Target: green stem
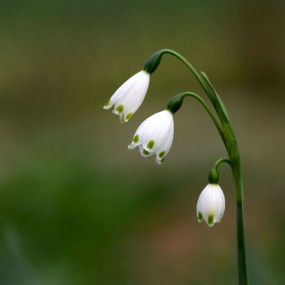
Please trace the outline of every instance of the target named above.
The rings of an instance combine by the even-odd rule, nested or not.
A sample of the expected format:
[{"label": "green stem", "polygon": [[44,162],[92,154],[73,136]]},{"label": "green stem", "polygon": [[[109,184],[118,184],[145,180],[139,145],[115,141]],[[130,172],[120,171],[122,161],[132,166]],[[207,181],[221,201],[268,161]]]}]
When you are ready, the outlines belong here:
[{"label": "green stem", "polygon": [[167,108],[168,109],[173,113],[174,113],[179,109],[182,104],[184,97],[191,97],[195,98],[198,102],[200,102],[211,118],[219,133],[225,145],[225,138],[223,132],[223,131],[216,118],[213,114],[212,112],[205,101],[197,94],[193,92],[184,92],[174,96],[169,102]]},{"label": "green stem", "polygon": [[213,166],[217,169],[220,164],[223,163],[228,163],[231,167],[231,161],[227,158],[222,158],[218,160],[214,163],[216,164]]},{"label": "green stem", "polygon": [[170,54],[174,56],[184,63],[193,74],[198,81],[205,92],[209,98],[212,103],[214,104],[214,99],[210,92],[208,91],[210,91],[204,79],[200,74],[188,60],[181,55],[175,51],[170,49],[163,49],[159,52],[161,52],[161,54]]},{"label": "green stem", "polygon": [[240,164],[239,160],[237,164],[239,168],[234,168],[231,162],[228,158],[222,158],[217,160],[214,166],[215,170],[221,163],[225,162],[229,164],[232,168],[233,173],[235,182],[237,200],[236,203],[237,232],[237,241],[238,263],[238,267],[239,285],[248,285],[247,275],[246,256],[245,243],[244,232],[243,209],[243,186],[241,174]]},{"label": "green stem", "polygon": [[[235,184],[236,196],[236,204],[237,210],[236,214],[237,224],[237,243],[238,267],[239,285],[247,285],[248,283],[247,271],[246,258],[246,252],[244,230],[243,207],[244,194],[243,196],[243,186],[241,166],[240,155],[237,141],[229,119],[222,110],[220,118],[226,143],[226,147],[231,163],[232,172]],[[225,109],[224,105],[222,108]]]},{"label": "green stem", "polygon": [[243,205],[243,185],[241,171],[240,160],[237,161],[239,162],[234,165],[233,164],[232,170],[235,182],[236,192],[237,201],[236,202],[237,233],[237,241],[238,263],[238,269],[239,281],[239,285],[247,285],[248,283],[247,273],[246,256],[246,250],[245,241],[244,228]]},{"label": "green stem", "polygon": [[237,227],[238,247],[238,257],[239,283],[240,285],[244,285],[248,284],[247,276],[246,257],[245,245],[244,232],[243,211],[243,202],[239,201],[237,201]]},{"label": "green stem", "polygon": [[246,252],[244,230],[243,207],[244,194],[243,196],[243,186],[241,166],[240,155],[237,141],[233,130],[230,123],[228,116],[221,118],[222,125],[224,136],[225,134],[226,147],[231,163],[232,172],[235,184],[236,196],[236,204],[237,210],[236,214],[237,224],[237,245],[238,263],[238,267],[239,285],[247,285],[248,283],[247,271],[246,258]]},{"label": "green stem", "polygon": [[[237,239],[238,261],[238,265],[239,285],[248,285],[247,273],[245,240],[244,233],[243,208],[243,188],[240,158],[239,150],[235,135],[230,123],[227,111],[221,99],[208,78],[203,72],[199,73],[181,54],[169,49],[163,49],[159,51],[160,56],[163,54],[170,54],[176,57],[186,65],[196,78],[207,95],[217,113],[221,126],[220,125],[203,99],[195,93],[189,92],[182,93],[175,96],[182,96],[182,100],[174,102],[179,104],[175,105],[175,110],[173,113],[179,109],[182,103],[184,96],[191,96],[198,100],[204,107],[210,116],[214,123],[223,141],[229,156],[229,159],[222,159],[216,162],[217,167],[221,162],[228,162],[231,166],[236,189],[237,217]],[[154,70],[160,62],[157,60]]]}]

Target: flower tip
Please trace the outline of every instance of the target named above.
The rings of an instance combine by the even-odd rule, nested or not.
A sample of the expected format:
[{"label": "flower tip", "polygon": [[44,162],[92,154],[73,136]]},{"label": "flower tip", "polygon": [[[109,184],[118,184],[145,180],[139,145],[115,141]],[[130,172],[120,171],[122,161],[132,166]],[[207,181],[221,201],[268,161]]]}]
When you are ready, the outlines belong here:
[{"label": "flower tip", "polygon": [[131,118],[133,115],[133,113],[131,112],[127,114],[124,119],[124,122],[128,122]]},{"label": "flower tip", "polygon": [[108,110],[106,109],[110,109],[110,105],[109,107],[107,104],[103,106],[103,109]]},{"label": "flower tip", "polygon": [[109,109],[113,106],[110,104],[111,102],[110,98],[105,105],[104,104],[103,109]]},{"label": "flower tip", "polygon": [[198,222],[202,222],[203,220],[203,216],[201,212],[198,212],[197,216],[198,220]]},{"label": "flower tip", "polygon": [[158,165],[162,165],[164,160],[164,158],[160,159],[162,158],[156,158],[155,160]]},{"label": "flower tip", "polygon": [[158,165],[162,165],[162,161],[155,159],[157,160],[155,160]]},{"label": "flower tip", "polygon": [[209,227],[215,226],[213,225],[218,221],[214,222],[214,214],[209,214],[208,218],[206,222]]}]

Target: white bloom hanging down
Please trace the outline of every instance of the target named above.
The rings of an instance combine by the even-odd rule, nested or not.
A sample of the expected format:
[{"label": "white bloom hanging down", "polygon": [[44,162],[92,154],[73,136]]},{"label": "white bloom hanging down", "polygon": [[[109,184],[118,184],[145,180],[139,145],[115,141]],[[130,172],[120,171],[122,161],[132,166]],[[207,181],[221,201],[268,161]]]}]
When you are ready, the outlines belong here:
[{"label": "white bloom hanging down", "polygon": [[221,188],[218,184],[208,184],[201,193],[198,200],[197,205],[197,214],[198,220],[200,223],[203,219],[209,226],[213,226],[216,223],[220,222],[223,216],[225,209],[225,199],[224,194]]},{"label": "white bloom hanging down", "polygon": [[172,113],[168,110],[164,110],[151,116],[141,123],[134,135],[132,142],[128,147],[129,149],[133,149],[138,146],[142,156],[147,157],[156,154],[156,163],[161,164],[163,160],[169,151],[171,147],[173,139],[174,131],[174,122]]},{"label": "white bloom hanging down", "polygon": [[119,115],[121,122],[127,122],[131,117],[135,113],[142,103],[144,99],[148,89],[150,80],[150,74],[143,70],[134,75],[130,78],[122,85],[121,85],[109,100],[104,107],[104,109],[110,109],[113,105],[114,107],[113,113]]}]

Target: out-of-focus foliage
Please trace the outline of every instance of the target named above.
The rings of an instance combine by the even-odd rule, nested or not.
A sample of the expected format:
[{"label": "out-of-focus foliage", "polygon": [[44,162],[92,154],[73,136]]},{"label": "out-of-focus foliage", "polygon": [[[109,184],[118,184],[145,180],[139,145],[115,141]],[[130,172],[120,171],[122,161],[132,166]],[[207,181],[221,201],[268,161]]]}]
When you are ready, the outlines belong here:
[{"label": "out-of-focus foliage", "polygon": [[175,115],[175,134],[173,147],[162,166],[156,165],[153,159],[142,159],[138,152],[127,149],[135,130],[142,120],[165,107],[169,97],[183,91],[194,91],[203,94],[192,75],[179,63],[168,56],[164,57],[158,69],[152,76],[149,92],[142,107],[127,124],[121,125],[117,117],[101,108],[120,84],[143,67],[144,62],[151,53],[161,48],[175,49],[189,59],[197,69],[206,72],[228,107],[240,144],[245,180],[245,216],[250,284],[284,284],[284,215],[283,211],[284,191],[284,135],[285,15],[285,6],[282,1],[209,1],[136,1],[64,0],[38,1],[2,0],[0,6],[0,225],[0,285],[127,284],[236,284],[235,215],[234,192],[230,172],[226,167],[221,168],[221,185],[226,195],[226,209],[223,221],[212,229],[196,222],[195,209],[197,198],[207,182],[208,172],[215,160],[225,154],[222,144],[208,117],[196,101],[186,100],[181,111]]}]

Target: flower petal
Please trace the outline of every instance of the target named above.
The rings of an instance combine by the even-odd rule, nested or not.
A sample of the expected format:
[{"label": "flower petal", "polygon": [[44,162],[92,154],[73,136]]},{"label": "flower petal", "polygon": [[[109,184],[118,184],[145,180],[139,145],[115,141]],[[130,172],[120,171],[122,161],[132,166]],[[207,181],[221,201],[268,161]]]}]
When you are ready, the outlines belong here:
[{"label": "flower petal", "polygon": [[121,122],[127,122],[138,109],[142,103],[145,97],[147,90],[149,86],[150,79],[150,75],[146,71],[142,70],[134,75],[118,88],[103,108],[106,109],[110,109],[113,105],[114,107],[113,113],[119,115]]},{"label": "flower petal", "polygon": [[151,116],[141,123],[137,130],[131,143],[128,147],[129,149],[133,149],[137,146],[139,146],[141,155],[147,157],[151,155],[156,154],[156,163],[160,164],[170,149],[172,144],[174,131],[174,126],[173,117],[172,113],[167,110],[164,110]]},{"label": "flower petal", "polygon": [[205,221],[209,226],[213,226],[216,223],[220,222],[225,210],[225,200],[223,192],[219,185],[215,184],[208,184],[201,193],[198,200],[197,205],[197,213],[198,221],[205,220]]}]

